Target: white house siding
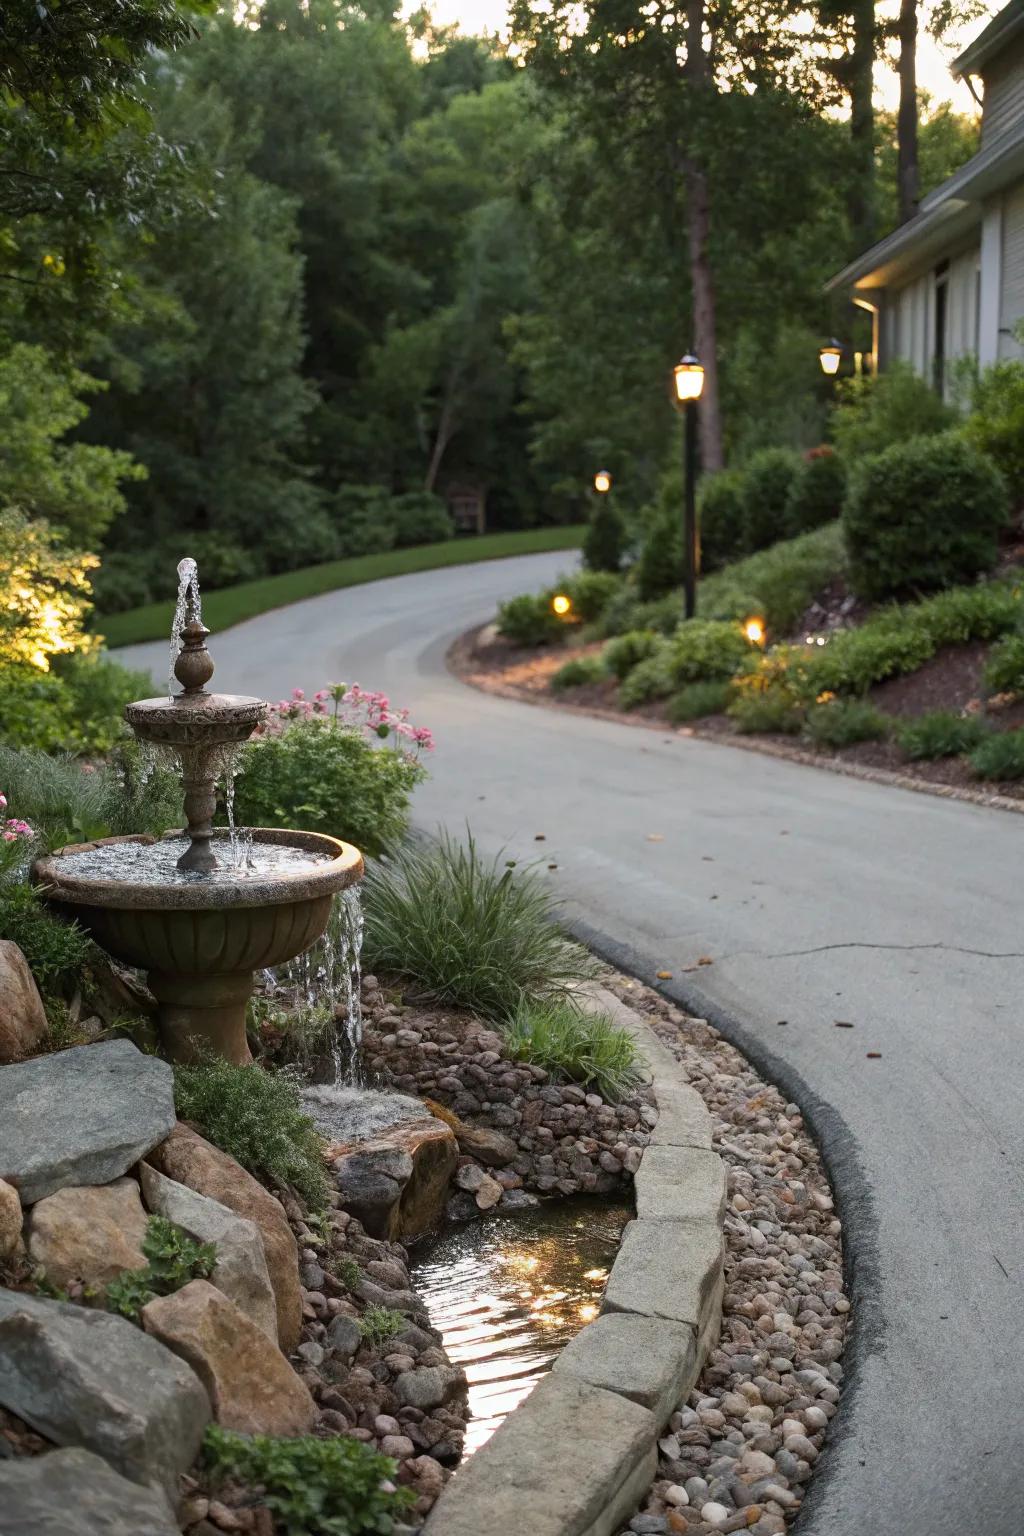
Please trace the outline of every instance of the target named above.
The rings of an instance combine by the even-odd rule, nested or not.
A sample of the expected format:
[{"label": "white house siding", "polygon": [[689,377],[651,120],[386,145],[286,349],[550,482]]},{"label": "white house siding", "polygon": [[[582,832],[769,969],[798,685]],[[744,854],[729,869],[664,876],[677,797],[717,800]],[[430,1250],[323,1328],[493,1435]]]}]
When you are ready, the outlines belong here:
[{"label": "white house siding", "polygon": [[1024,356],[1024,349],[1013,335],[1014,328],[1024,317],[1024,183],[1004,196],[1002,215],[1002,235],[1001,288],[998,353],[1000,358],[1015,358]]},{"label": "white house siding", "polygon": [[979,248],[973,246],[950,261],[948,280],[946,345],[946,358],[951,360],[968,355],[976,355],[978,348],[978,282]]},{"label": "white house siding", "polygon": [[984,103],[981,139],[984,147],[1024,115],[1024,40],[1008,47],[983,69]]},{"label": "white house siding", "polygon": [[899,289],[893,290],[888,294],[888,358],[900,358],[910,363],[921,375],[926,375],[933,355],[932,330],[932,273],[927,272]]}]

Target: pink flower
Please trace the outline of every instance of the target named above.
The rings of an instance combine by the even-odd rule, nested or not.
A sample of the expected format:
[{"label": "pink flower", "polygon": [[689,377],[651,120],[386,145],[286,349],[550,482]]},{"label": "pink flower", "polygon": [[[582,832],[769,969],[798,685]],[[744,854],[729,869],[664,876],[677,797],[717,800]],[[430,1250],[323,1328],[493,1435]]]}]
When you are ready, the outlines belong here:
[{"label": "pink flower", "polygon": [[423,727],[418,727],[413,732],[413,736],[418,746],[425,750],[430,751],[434,750],[435,745],[432,733],[430,729]]},{"label": "pink flower", "polygon": [[294,688],[292,691],[292,699],[299,701],[304,700],[304,691],[300,688]]},{"label": "pink flower", "polygon": [[5,809],[8,803],[5,795],[0,792],[0,809]]}]

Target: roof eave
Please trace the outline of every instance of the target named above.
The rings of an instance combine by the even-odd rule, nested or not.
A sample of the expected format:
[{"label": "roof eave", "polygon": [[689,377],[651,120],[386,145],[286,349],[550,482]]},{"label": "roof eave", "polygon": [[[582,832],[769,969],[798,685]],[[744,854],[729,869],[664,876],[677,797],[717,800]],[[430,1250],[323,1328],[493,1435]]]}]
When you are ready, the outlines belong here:
[{"label": "roof eave", "polygon": [[950,66],[950,73],[957,79],[979,73],[995,54],[1016,36],[1024,33],[1024,3],[1020,0],[1011,0],[1011,4],[997,14],[967,48]]}]

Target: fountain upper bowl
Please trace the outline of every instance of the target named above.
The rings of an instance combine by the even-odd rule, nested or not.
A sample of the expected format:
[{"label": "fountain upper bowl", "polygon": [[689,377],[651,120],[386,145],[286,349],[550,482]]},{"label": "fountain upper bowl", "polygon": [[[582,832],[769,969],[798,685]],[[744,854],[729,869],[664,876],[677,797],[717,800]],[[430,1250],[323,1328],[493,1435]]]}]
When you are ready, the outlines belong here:
[{"label": "fountain upper bowl", "polygon": [[361,880],[365,864],[358,848],[321,833],[256,827],[250,833],[257,857],[259,848],[293,849],[301,856],[293,868],[283,867],[264,872],[235,870],[230,863],[230,837],[226,829],[214,832],[214,844],[222,848],[224,863],[218,879],[200,875],[186,880],[166,881],[146,878],[131,871],[108,878],[75,869],[85,853],[127,846],[157,846],[160,842],[181,840],[181,833],[170,833],[162,841],[142,834],[71,845],[37,860],[32,867],[32,882],[44,888],[49,901],[72,906],[121,910],[200,911],[266,907],[313,901],[330,896]]},{"label": "fountain upper bowl", "polygon": [[254,697],[196,691],[177,695],[171,699],[160,697],[136,701],[125,706],[124,717],[138,739],[170,747],[216,747],[244,741],[265,721],[268,711],[267,702]]}]

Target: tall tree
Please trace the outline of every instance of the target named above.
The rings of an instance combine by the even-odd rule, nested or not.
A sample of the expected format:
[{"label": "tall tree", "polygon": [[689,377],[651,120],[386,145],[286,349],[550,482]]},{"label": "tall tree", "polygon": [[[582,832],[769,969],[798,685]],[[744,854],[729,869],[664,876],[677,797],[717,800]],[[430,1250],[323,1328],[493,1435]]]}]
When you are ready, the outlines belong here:
[{"label": "tall tree", "polygon": [[898,28],[899,55],[898,60],[899,84],[899,102],[897,118],[898,156],[897,174],[899,219],[902,224],[916,214],[920,198],[920,180],[918,134],[919,117],[917,83],[918,11],[917,0],[901,0]]}]

